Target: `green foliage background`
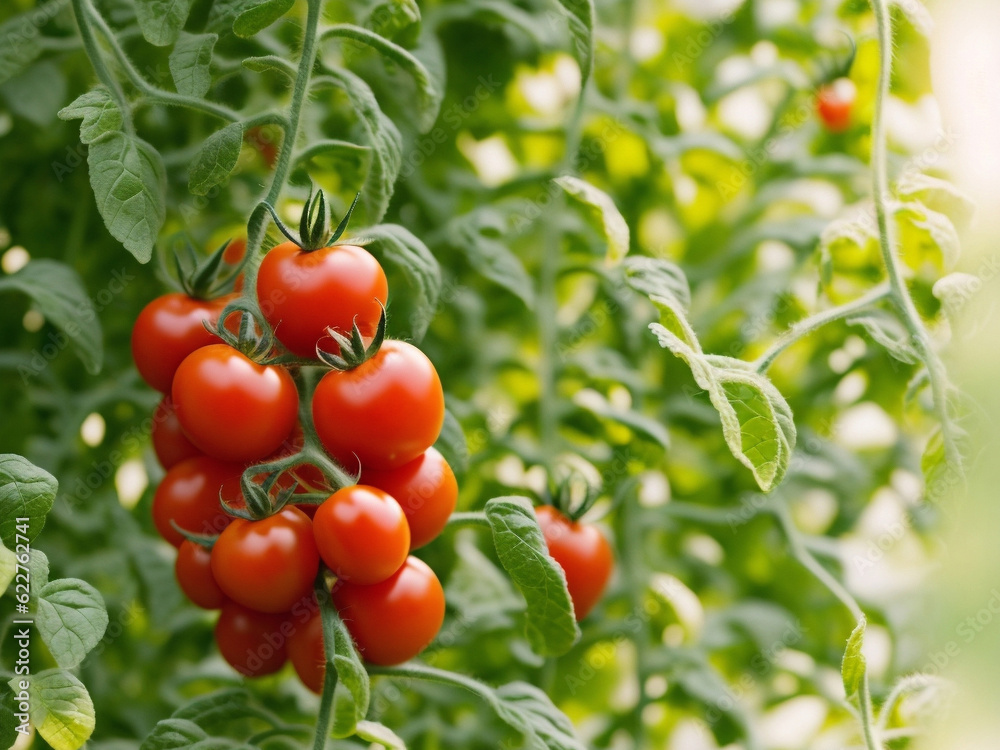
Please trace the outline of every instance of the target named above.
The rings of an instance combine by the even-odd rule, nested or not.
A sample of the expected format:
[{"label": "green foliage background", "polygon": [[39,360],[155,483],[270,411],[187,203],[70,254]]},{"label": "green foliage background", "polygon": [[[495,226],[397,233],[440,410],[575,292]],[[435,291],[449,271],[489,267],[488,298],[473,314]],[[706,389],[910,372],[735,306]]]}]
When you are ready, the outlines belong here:
[{"label": "green foliage background", "polygon": [[[874,21],[867,2],[791,3],[794,13],[764,0],[731,3],[732,13],[703,15],[697,3],[597,2],[594,69],[581,112],[578,30],[554,2],[476,0],[419,3],[420,24],[403,22],[412,5],[406,1],[327,3],[325,22],[368,24],[410,51],[430,72],[424,96],[405,67],[351,41],[324,41],[321,60],[367,80],[379,107],[401,135],[400,173],[383,214],[387,188],[372,187],[375,142],[353,103],[339,89],[312,92],[299,145],[345,140],[317,151],[293,173],[278,210],[293,217],[312,178],[342,211],[360,189],[354,236],[376,223],[400,224],[427,245],[441,269],[440,299],[433,320],[421,303],[419,283],[390,263],[389,336],[409,338],[428,328],[421,346],[437,365],[455,420],[445,446],[461,480],[460,511],[481,509],[491,497],[525,494],[536,498],[545,485],[545,467],[574,467],[593,479],[619,556],[618,573],[579,641],[567,654],[543,660],[524,638],[523,604],[478,529],[448,532],[422,554],[446,583],[450,613],[437,644],[422,658],[494,686],[520,680],[541,686],[574,723],[586,747],[833,747],[862,743],[838,673],[855,615],[803,562],[844,583],[865,611],[878,656],[868,659],[875,704],[886,698],[898,676],[932,669],[922,630],[929,591],[907,574],[937,560],[942,515],[938,501],[951,484],[923,486],[921,453],[937,427],[926,393],[908,387],[919,370],[898,321],[881,318],[870,324],[896,357],[870,338],[867,328],[834,322],[791,346],[769,371],[794,414],[799,440],[782,483],[764,494],[727,445],[716,412],[688,368],[646,330],[660,315],[645,296],[631,289],[622,266],[608,261],[608,237],[551,179],[576,175],[610,195],[630,229],[629,255],[677,264],[691,286],[688,319],[706,353],[753,361],[795,322],[879,284],[885,277],[873,225],[860,237],[836,223],[855,204],[870,214],[870,135],[878,70]],[[50,322],[25,326],[37,302],[0,286],[0,452],[21,454],[59,479],[60,494],[35,545],[48,555],[54,575],[74,575],[101,592],[111,618],[105,637],[77,673],[93,699],[98,723],[88,746],[97,750],[131,749],[187,699],[240,682],[213,649],[211,616],[183,602],[174,582],[170,549],[157,539],[148,515],[152,490],[161,474],[148,442],[147,420],[158,399],[135,374],[128,336],[139,309],[165,288],[165,252],[188,235],[200,248],[241,233],[263,194],[269,169],[253,144],[245,142],[231,175],[201,196],[188,188],[201,143],[221,126],[207,113],[151,103],[136,109],[137,132],[164,156],[166,217],[153,262],[141,265],[110,236],[93,199],[78,123],[59,120],[56,113],[93,85],[94,75],[76,35],[70,3],[15,0],[0,10],[8,32],[27,10],[50,9],[36,57],[22,64],[0,51],[0,251],[17,244],[37,259],[59,260],[77,274],[100,325],[102,366],[83,367],[73,348]],[[436,683],[376,680],[371,718],[391,727],[412,749],[521,747],[516,736],[471,695]],[[274,54],[295,61],[306,4],[251,39],[239,39],[218,22],[210,0],[196,0],[187,29],[219,32],[208,100],[255,113],[282,106],[289,98],[289,81],[275,71],[255,72],[240,64],[247,56]],[[945,335],[947,312],[931,288],[955,266],[957,228],[967,220],[967,204],[939,184],[920,182],[907,197],[925,201],[899,224],[910,290],[934,335]],[[896,73],[891,94],[920,123],[918,106],[930,92],[929,45],[917,10],[896,10]],[[169,48],[149,45],[135,25],[135,2],[95,1],[138,70],[153,85],[172,91]],[[816,87],[838,76],[855,41],[857,103],[852,129],[834,136],[823,129],[813,113]],[[912,180],[914,174],[944,176],[947,131],[891,140],[890,173]],[[288,670],[249,688],[287,723],[311,724],[317,706]],[[113,478],[125,461],[141,459],[150,484],[134,508],[122,504]],[[884,721],[902,748],[916,709],[894,711]],[[81,423],[98,412],[106,424],[103,441],[89,447],[80,436]],[[775,744],[774,723],[812,721],[791,744]],[[940,480],[934,441],[922,468]],[[433,126],[418,115],[443,97]],[[36,644],[38,665],[55,666],[45,648]],[[83,344],[84,363],[96,364],[98,348]]]}]

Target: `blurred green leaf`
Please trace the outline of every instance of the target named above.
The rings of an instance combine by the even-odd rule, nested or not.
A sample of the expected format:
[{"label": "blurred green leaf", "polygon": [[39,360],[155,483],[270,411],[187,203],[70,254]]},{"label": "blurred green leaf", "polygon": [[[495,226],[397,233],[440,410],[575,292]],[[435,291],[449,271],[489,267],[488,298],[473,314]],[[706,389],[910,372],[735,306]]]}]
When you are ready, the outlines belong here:
[{"label": "blurred green leaf", "polygon": [[294,0],[243,0],[237,7],[237,14],[233,22],[233,30],[236,35],[242,38],[250,38],[274,23],[288,12],[294,5]]},{"label": "blurred green leaf", "polygon": [[862,653],[863,644],[866,627],[866,619],[863,617],[852,632],[848,639],[841,667],[841,673],[846,695],[849,699],[854,696],[860,688],[865,675],[866,667],[866,660]]},{"label": "blurred green leaf", "polygon": [[176,41],[186,21],[194,0],[136,0],[135,7],[137,18],[144,37],[150,43],[157,46],[164,46],[172,44]]},{"label": "blurred green leaf", "polygon": [[609,195],[584,180],[571,176],[562,176],[553,180],[579,204],[584,207],[587,218],[598,230],[607,241],[608,247],[606,257],[607,265],[616,265],[624,259],[630,249],[630,233],[628,225]]},{"label": "blurred green leaf", "polygon": [[35,623],[40,635],[59,666],[68,670],[78,666],[103,637],[109,621],[103,598],[93,586],[79,579],[59,579],[46,584],[39,593]]},{"label": "blurred green leaf", "polygon": [[141,744],[140,750],[178,750],[189,747],[193,744],[207,737],[206,733],[195,723],[186,719],[168,718],[157,723],[151,732]]},{"label": "blurred green leaf", "polygon": [[209,90],[212,80],[210,68],[215,45],[218,40],[218,34],[192,34],[182,31],[169,57],[169,66],[176,89],[181,94],[202,98]]},{"label": "blurred green leaf", "polygon": [[189,190],[195,195],[207,195],[210,190],[226,181],[238,162],[243,140],[243,123],[231,123],[206,139],[190,167],[189,180]]},{"label": "blurred green leaf", "polygon": [[[29,543],[35,539],[44,526],[46,517],[52,508],[58,488],[58,483],[52,475],[20,456],[11,454],[2,454],[0,458],[0,539],[8,549],[16,550],[17,536],[26,537]],[[17,528],[27,523],[28,528],[27,535]]]},{"label": "blurred green leaf", "polygon": [[23,678],[29,681],[30,720],[35,729],[54,750],[79,750],[91,735],[95,727],[94,707],[86,688],[75,676],[63,669],[50,669],[32,675],[26,678],[18,677],[9,682],[12,688]]},{"label": "blurred green leaf", "polygon": [[385,726],[376,722],[368,721],[359,721],[356,727],[356,735],[360,738],[366,741],[377,744],[390,750],[406,750],[406,746],[402,739],[397,736],[392,730]]},{"label": "blurred green leaf", "polygon": [[5,592],[15,577],[17,565],[17,561],[15,553],[9,549],[0,540],[0,595]]}]

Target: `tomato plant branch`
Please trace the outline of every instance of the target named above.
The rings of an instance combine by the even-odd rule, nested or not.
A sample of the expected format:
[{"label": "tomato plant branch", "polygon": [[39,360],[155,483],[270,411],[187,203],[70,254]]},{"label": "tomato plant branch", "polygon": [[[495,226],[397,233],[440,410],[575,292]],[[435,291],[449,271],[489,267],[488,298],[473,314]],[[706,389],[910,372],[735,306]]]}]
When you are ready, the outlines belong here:
[{"label": "tomato plant branch", "polygon": [[753,364],[757,372],[765,373],[782,353],[795,343],[829,323],[840,320],[874,306],[892,296],[892,290],[889,284],[881,284],[857,299],[839,306],[817,313],[798,322],[789,329],[759,358]]},{"label": "tomato plant branch", "polygon": [[106,64],[96,38],[90,24],[88,14],[89,0],[72,0],[72,6],[83,45],[89,60],[98,78],[108,89],[121,111],[126,131],[131,135],[135,132],[131,109],[121,85]]},{"label": "tomato plant branch", "polygon": [[486,528],[491,528],[485,514],[480,511],[472,511],[468,512],[454,512],[449,518],[446,525],[447,528],[454,528],[462,526],[478,526]]},{"label": "tomato plant branch", "polygon": [[333,604],[326,578],[326,571],[322,565],[314,583],[314,592],[318,603],[322,627],[325,664],[324,679],[316,725],[313,746],[314,750],[322,750],[330,733],[333,701],[338,679],[338,674],[335,664],[337,631],[335,618],[339,617]]},{"label": "tomato plant branch", "polygon": [[[150,83],[140,74],[121,46],[114,32],[93,5],[91,0],[80,0],[94,25],[100,30],[121,68],[133,86],[141,92],[148,102],[187,108],[209,114],[229,122],[234,122],[240,120],[240,115],[232,109],[209,101],[203,98],[192,97],[165,90]],[[135,103],[137,107],[146,102],[141,99]]]},{"label": "tomato plant branch", "polygon": [[868,675],[866,670],[861,681],[858,692],[858,699],[860,711],[859,716],[862,726],[864,739],[867,750],[883,750],[883,746],[878,736],[875,724]]},{"label": "tomato plant branch", "polygon": [[929,336],[905,282],[897,249],[897,242],[889,208],[890,197],[888,173],[888,137],[885,125],[885,109],[890,90],[893,55],[893,32],[888,0],[871,0],[876,20],[880,59],[880,67],[872,132],[872,155],[874,200],[879,231],[880,248],[892,290],[893,301],[917,351],[926,365],[935,407],[940,420],[946,458],[949,464],[959,467],[962,461],[954,426],[948,408],[948,376],[942,360],[934,350]]}]

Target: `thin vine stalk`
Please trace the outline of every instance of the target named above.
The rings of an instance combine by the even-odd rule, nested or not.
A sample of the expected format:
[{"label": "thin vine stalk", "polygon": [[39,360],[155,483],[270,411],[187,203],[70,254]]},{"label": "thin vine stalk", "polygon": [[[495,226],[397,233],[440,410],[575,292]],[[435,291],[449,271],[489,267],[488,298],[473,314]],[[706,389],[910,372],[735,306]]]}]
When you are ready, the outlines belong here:
[{"label": "thin vine stalk", "polygon": [[962,462],[955,430],[948,408],[948,378],[943,362],[933,348],[928,331],[924,325],[903,277],[895,229],[890,212],[890,195],[888,173],[888,138],[885,122],[885,109],[890,90],[893,56],[893,30],[888,0],[871,0],[876,20],[880,59],[880,66],[872,133],[872,162],[875,206],[879,232],[880,247],[892,292],[891,298],[898,311],[915,347],[927,368],[934,404],[940,420],[946,458],[949,464],[960,467]]}]

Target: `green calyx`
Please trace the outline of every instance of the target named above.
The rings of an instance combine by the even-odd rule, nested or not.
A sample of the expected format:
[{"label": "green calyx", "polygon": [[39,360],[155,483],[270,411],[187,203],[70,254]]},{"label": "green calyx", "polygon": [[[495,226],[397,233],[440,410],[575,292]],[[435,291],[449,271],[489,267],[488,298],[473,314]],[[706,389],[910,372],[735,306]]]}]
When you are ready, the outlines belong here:
[{"label": "green calyx", "polygon": [[[249,359],[259,364],[268,364],[271,359],[276,340],[269,326],[258,323],[253,311],[242,300],[236,299],[222,310],[215,325],[205,324],[206,329],[216,335],[225,343],[243,354]],[[236,333],[226,326],[227,320],[235,313],[240,313],[239,326]]]},{"label": "green calyx", "polygon": [[323,362],[336,370],[347,371],[356,368],[373,357],[380,349],[384,341],[386,322],[385,308],[381,312],[375,334],[370,343],[366,346],[361,333],[355,322],[349,337],[331,328],[327,329],[328,334],[336,341],[339,347],[339,354],[334,354],[324,351],[317,346],[317,357]]},{"label": "green calyx", "polygon": [[211,551],[219,535],[201,535],[185,530],[178,525],[175,520],[171,519],[170,523],[173,528],[187,540],[199,545]]},{"label": "green calyx", "polygon": [[585,477],[577,472],[572,472],[560,480],[551,484],[546,494],[545,504],[552,505],[572,522],[576,522],[589,512],[596,502],[600,495],[600,490],[588,482]]},{"label": "green calyx", "polygon": [[219,248],[206,258],[202,258],[189,239],[185,237],[182,243],[173,248],[172,259],[178,281],[182,289],[188,296],[199,299],[212,299],[232,290],[234,280],[238,272],[238,267],[224,269],[223,257],[231,239],[226,240]]},{"label": "green calyx", "polygon": [[310,193],[304,205],[299,225],[298,237],[282,222],[273,206],[269,203],[264,203],[280,232],[290,241],[300,247],[303,252],[310,252],[330,246],[335,243],[344,235],[361,193],[356,194],[353,202],[331,235],[329,231],[329,212],[324,192],[320,189],[315,196]]}]

